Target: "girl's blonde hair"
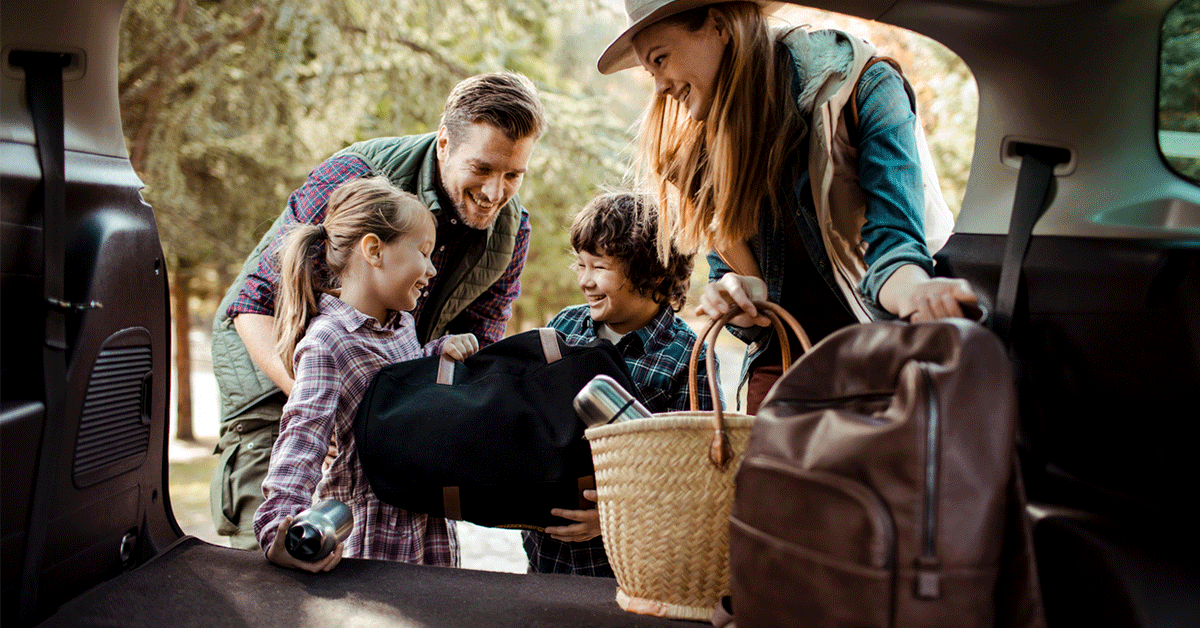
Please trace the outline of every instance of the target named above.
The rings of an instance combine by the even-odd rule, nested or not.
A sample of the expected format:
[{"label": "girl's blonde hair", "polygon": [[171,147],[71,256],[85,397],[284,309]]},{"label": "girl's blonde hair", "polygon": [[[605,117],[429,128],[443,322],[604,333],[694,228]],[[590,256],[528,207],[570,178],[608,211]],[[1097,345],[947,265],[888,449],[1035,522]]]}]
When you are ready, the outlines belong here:
[{"label": "girl's blonde hair", "polygon": [[774,190],[791,156],[801,145],[808,128],[791,97],[791,57],[785,47],[776,45],[759,5],[749,2],[733,2],[702,6],[663,19],[692,31],[700,30],[709,15],[730,31],[730,38],[716,78],[713,104],[704,122],[690,119],[684,107],[669,95],[656,93],[643,116],[638,139],[637,171],[641,183],[657,196],[660,221],[658,248],[660,257],[669,254],[671,240],[683,253],[726,247],[749,238],[758,231],[760,212],[765,200],[777,215],[778,196],[791,190]]},{"label": "girl's blonde hair", "polygon": [[[415,196],[396,187],[383,177],[370,177],[351,180],[336,188],[328,200],[325,219],[321,225],[298,224],[285,237],[280,254],[274,330],[276,351],[281,358],[288,374],[294,377],[293,364],[295,346],[303,336],[310,321],[318,313],[318,293],[335,291],[341,284],[341,277],[362,238],[374,233],[385,245],[423,224],[435,224],[435,220],[426,206]],[[317,260],[324,260],[329,274],[318,272]]]}]

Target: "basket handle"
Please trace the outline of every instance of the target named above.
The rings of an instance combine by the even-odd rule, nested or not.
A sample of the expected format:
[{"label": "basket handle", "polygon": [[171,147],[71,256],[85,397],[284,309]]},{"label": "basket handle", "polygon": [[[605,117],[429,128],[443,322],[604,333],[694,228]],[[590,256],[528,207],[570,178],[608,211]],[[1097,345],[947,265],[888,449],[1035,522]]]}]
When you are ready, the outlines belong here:
[{"label": "basket handle", "polygon": [[[715,361],[715,342],[720,330],[726,326],[731,319],[741,313],[741,307],[733,305],[729,311],[718,319],[711,319],[701,335],[697,337],[689,361],[689,403],[692,411],[699,411],[698,391],[695,385],[699,356],[706,340],[710,348],[706,355],[707,376],[714,407],[713,427],[714,435],[709,451],[709,459],[719,469],[724,469],[733,456],[724,427],[724,415],[720,404]],[[754,307],[770,319],[779,338],[784,366],[792,364],[791,351],[784,323],[788,325],[799,340],[803,354],[811,348],[811,341],[801,325],[792,315],[779,305],[765,301],[755,301]]]}]

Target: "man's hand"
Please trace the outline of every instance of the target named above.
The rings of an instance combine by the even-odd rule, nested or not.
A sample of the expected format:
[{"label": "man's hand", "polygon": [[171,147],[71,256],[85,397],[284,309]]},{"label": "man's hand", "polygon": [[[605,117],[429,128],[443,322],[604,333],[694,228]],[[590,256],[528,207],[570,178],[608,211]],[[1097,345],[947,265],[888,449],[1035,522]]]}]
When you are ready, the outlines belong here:
[{"label": "man's hand", "polygon": [[340,562],[343,551],[344,542],[337,545],[332,553],[318,561],[312,562],[300,561],[287,552],[285,545],[285,539],[293,518],[289,516],[279,525],[274,539],[266,554],[267,559],[274,564],[284,567],[301,570],[313,573],[326,572],[331,570]]},{"label": "man's hand", "polygon": [[706,316],[712,319],[717,319],[729,312],[733,305],[740,307],[744,312],[731,319],[730,324],[740,327],[771,326],[771,321],[765,315],[761,315],[754,306],[753,301],[768,301],[768,291],[764,281],[756,277],[727,273],[717,281],[707,284],[700,298],[700,304],[696,310],[696,314]]},{"label": "man's hand", "polygon": [[457,361],[461,361],[479,351],[479,343],[476,337],[470,333],[447,336],[442,347],[442,353]]},{"label": "man's hand", "polygon": [[[554,539],[565,542],[583,542],[601,535],[598,509],[594,508],[586,510],[569,510],[556,508],[551,511],[552,515],[578,522],[574,524],[563,526],[548,527],[544,530]],[[596,490],[590,489],[583,492],[584,499],[594,502],[598,499]]]}]

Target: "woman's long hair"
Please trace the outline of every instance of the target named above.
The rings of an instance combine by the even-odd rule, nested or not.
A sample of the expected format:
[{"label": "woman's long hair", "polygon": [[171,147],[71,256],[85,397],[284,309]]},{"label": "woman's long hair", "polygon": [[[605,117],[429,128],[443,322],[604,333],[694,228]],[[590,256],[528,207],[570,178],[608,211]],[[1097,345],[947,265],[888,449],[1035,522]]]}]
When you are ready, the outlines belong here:
[{"label": "woman's long hair", "polygon": [[[321,225],[298,224],[285,236],[280,255],[274,327],[275,347],[289,375],[294,377],[294,347],[303,336],[311,319],[319,312],[318,295],[323,292],[335,292],[341,283],[341,277],[362,238],[373,233],[386,245],[425,222],[434,222],[433,216],[417,197],[396,187],[382,176],[349,180],[334,190],[328,201],[325,219]],[[316,261],[323,258],[329,271],[327,280],[318,270]]]},{"label": "woman's long hair", "polygon": [[640,128],[636,163],[640,182],[658,197],[659,229],[658,247],[660,256],[670,250],[671,237],[682,252],[694,253],[702,248],[726,248],[757,233],[764,199],[774,211],[779,195],[789,190],[777,189],[792,154],[799,148],[808,129],[791,95],[791,56],[782,45],[777,46],[759,6],[748,1],[708,5],[663,19],[693,31],[700,29],[710,14],[728,28],[731,36],[716,78],[712,108],[704,121],[691,120],[682,104],[666,94],[656,94],[644,114]]}]

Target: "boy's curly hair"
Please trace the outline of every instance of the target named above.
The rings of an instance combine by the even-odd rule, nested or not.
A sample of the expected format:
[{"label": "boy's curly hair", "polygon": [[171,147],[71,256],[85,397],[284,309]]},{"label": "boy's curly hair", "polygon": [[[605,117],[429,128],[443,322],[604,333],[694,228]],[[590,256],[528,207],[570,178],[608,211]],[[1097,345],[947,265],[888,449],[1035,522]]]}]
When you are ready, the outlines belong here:
[{"label": "boy's curly hair", "polygon": [[626,192],[610,192],[598,196],[588,203],[575,218],[570,232],[572,249],[595,255],[605,255],[619,260],[634,292],[647,297],[660,304],[669,304],[676,313],[685,305],[693,264],[692,256],[682,254],[673,245],[665,265],[659,257],[657,249],[657,215],[653,201],[649,196]]}]

